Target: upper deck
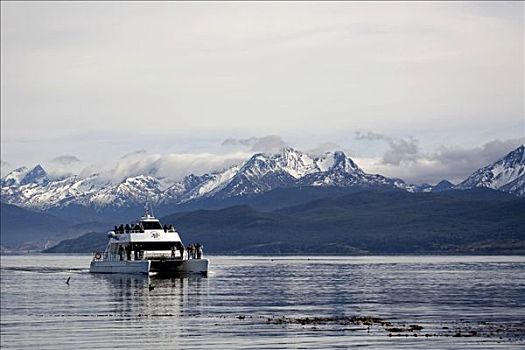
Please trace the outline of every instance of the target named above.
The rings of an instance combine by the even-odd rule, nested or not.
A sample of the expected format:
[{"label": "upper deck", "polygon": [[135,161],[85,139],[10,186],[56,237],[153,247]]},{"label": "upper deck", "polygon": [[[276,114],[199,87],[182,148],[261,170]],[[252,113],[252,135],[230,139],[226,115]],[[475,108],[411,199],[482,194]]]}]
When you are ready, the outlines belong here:
[{"label": "upper deck", "polygon": [[110,238],[110,244],[113,243],[149,242],[165,242],[182,243],[179,235],[172,225],[162,225],[158,219],[148,213],[147,209],[145,215],[137,222],[133,224],[126,224],[126,226],[120,225],[120,227],[115,227],[115,230],[109,232]]}]

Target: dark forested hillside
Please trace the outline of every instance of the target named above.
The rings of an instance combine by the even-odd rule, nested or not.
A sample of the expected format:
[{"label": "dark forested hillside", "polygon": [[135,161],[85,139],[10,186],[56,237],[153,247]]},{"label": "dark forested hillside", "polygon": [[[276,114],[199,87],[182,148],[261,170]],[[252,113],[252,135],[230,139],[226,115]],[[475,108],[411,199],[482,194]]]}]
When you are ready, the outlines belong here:
[{"label": "dark forested hillside", "polygon": [[0,234],[2,246],[7,246],[24,242],[43,238],[56,235],[67,226],[65,222],[51,215],[34,211],[3,203],[0,203]]},{"label": "dark forested hillside", "polygon": [[[185,243],[202,242],[209,253],[230,254],[389,254],[424,253],[448,254],[457,253],[525,253],[525,200],[487,189],[477,189],[466,191],[450,191],[439,193],[410,193],[403,191],[365,191],[317,200],[271,212],[261,212],[245,204],[217,210],[200,210],[173,214],[162,218],[162,222],[175,224]],[[99,239],[96,246],[90,246],[88,251],[103,249],[105,239]]]}]

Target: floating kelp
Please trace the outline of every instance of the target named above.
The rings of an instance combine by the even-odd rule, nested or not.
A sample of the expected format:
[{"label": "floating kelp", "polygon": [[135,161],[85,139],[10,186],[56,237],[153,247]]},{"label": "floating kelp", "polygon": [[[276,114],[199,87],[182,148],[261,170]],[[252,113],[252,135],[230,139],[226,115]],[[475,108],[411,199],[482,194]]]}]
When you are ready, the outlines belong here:
[{"label": "floating kelp", "polygon": [[277,318],[268,318],[266,321],[267,324],[289,324],[312,325],[325,325],[329,324],[346,325],[375,325],[373,324],[386,325],[390,323],[378,317],[366,316],[354,316],[348,317],[344,316],[338,317],[301,317],[303,318],[285,317],[284,316]]},{"label": "floating kelp", "polygon": [[521,341],[525,340],[525,322],[516,322],[512,323],[504,322],[487,322],[485,321],[473,322],[462,320],[439,326],[425,326],[418,324],[408,324],[399,321],[395,322],[372,316],[344,316],[322,317],[290,317],[283,316],[266,318],[265,324],[276,325],[298,325],[306,327],[311,326],[313,330],[318,326],[367,326],[365,329],[369,331],[372,326],[376,330],[383,330],[389,337],[406,337],[411,336],[416,337],[420,336],[425,337],[466,337],[497,338],[501,340],[517,341]]}]

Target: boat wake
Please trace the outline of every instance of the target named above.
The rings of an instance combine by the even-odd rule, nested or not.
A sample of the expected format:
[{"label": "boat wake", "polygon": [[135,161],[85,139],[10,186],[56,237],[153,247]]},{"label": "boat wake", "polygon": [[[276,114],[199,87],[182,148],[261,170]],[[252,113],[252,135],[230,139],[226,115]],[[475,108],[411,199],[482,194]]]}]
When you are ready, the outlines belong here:
[{"label": "boat wake", "polygon": [[2,267],[1,270],[6,271],[32,272],[41,273],[53,273],[74,272],[89,272],[89,269],[83,268],[74,268],[54,267],[32,266],[26,266],[22,267]]}]

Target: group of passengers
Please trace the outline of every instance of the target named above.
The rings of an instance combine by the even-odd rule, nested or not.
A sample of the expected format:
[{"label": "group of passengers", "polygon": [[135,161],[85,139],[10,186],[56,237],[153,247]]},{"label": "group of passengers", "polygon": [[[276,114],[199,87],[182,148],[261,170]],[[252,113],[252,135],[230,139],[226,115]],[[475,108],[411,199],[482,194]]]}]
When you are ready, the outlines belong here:
[{"label": "group of passengers", "polygon": [[189,244],[186,249],[187,250],[188,258],[189,259],[201,259],[203,255],[203,245],[199,244],[201,243],[197,243],[195,244]]},{"label": "group of passengers", "polygon": [[121,225],[117,227],[116,225],[114,228],[114,232],[117,234],[121,234],[133,232],[144,232],[144,228],[139,224],[130,225],[128,224],[125,225],[125,227],[122,223]]},{"label": "group of passengers", "polygon": [[170,224],[171,225],[164,224],[163,228],[164,232],[166,232],[171,231],[169,232],[174,232],[175,230],[174,226]]},{"label": "group of passengers", "polygon": [[[118,251],[119,257],[122,262],[125,253],[126,259],[126,260],[130,261],[131,259],[132,250],[130,245],[127,245],[125,248],[121,245],[120,244]],[[135,260],[137,260],[137,252],[135,252]]]},{"label": "group of passengers", "polygon": [[[138,232],[143,233],[144,231],[144,227],[140,224],[139,223],[132,225],[126,224],[125,227],[122,223],[120,226],[114,226],[114,232],[117,234],[121,234],[133,232]],[[163,228],[164,232],[168,232],[169,231],[173,233],[174,229],[173,225],[170,225],[164,224]]]}]

